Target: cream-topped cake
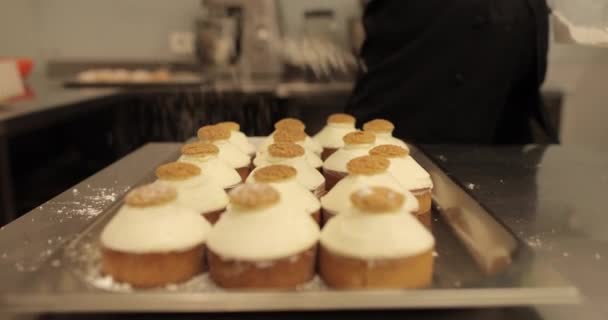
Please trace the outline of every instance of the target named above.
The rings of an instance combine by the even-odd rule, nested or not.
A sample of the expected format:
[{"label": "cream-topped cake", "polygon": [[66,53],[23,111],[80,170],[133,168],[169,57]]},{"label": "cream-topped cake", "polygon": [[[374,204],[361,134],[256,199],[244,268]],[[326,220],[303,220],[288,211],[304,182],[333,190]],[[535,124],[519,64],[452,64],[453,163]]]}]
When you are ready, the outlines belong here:
[{"label": "cream-topped cake", "polygon": [[230,131],[231,133],[229,141],[240,149],[244,153],[252,157],[255,155],[256,149],[254,145],[252,144],[244,133],[240,131],[240,124],[236,122],[230,121],[226,121],[215,124],[217,126],[222,127]]},{"label": "cream-topped cake", "polygon": [[250,172],[251,158],[250,156],[243,152],[236,146],[230,142],[230,138],[233,133],[224,127],[215,125],[213,126],[208,125],[203,127],[198,130],[198,136],[201,141],[211,143],[217,146],[219,150],[218,157],[223,160],[240,174],[243,182],[245,180]]},{"label": "cream-topped cake", "polygon": [[370,149],[374,147],[375,143],[375,135],[369,132],[361,131],[356,131],[348,134],[343,137],[345,145],[336,151],[326,159],[323,165],[323,174],[326,179],[326,187],[328,191],[332,189],[335,184],[348,174],[347,163],[354,158],[361,156],[367,155]]},{"label": "cream-topped cake", "polygon": [[[282,128],[277,130],[271,137],[272,143],[294,143],[299,145],[303,147],[305,151],[305,156],[310,165],[319,171],[324,163],[319,156],[308,149],[307,150],[304,142],[306,135],[303,131],[286,129]],[[268,165],[268,159],[267,161],[268,154],[267,147],[266,149],[262,149],[258,152],[256,157],[253,162],[255,167],[261,166]]]},{"label": "cream-topped cake", "polygon": [[375,186],[386,187],[394,190],[405,195],[406,199],[404,209],[413,214],[417,212],[419,208],[418,202],[415,197],[396,180],[388,171],[390,163],[388,159],[377,156],[371,156],[367,155],[350,160],[347,166],[349,174],[332,188],[326,195],[321,198],[322,211],[324,222],[337,214],[347,210],[350,205],[348,200],[351,194],[355,191],[362,188]]},{"label": "cream-topped cake", "polygon": [[320,132],[313,136],[313,140],[320,144],[323,149],[321,156],[321,160],[325,160],[338,149],[343,147],[344,145],[343,137],[347,134],[357,131],[355,126],[356,120],[353,116],[342,113],[337,113],[329,116],[325,125]]},{"label": "cream-topped cake", "polygon": [[271,165],[254,169],[246,181],[249,183],[264,183],[268,184],[274,188],[280,193],[282,201],[288,203],[296,209],[303,209],[303,212],[313,217],[316,222],[320,224],[320,202],[318,198],[314,196],[311,192],[298,182],[297,177],[297,171],[294,167],[286,165]]},{"label": "cream-topped cake", "polygon": [[201,171],[202,178],[210,181],[210,183],[216,184],[222,188],[228,190],[233,188],[242,182],[242,179],[238,172],[218,157],[219,152],[219,148],[213,144],[202,142],[186,143],[181,149],[181,157],[177,160],[180,162],[184,162],[191,163],[199,167]]},{"label": "cream-topped cake", "polygon": [[393,133],[395,127],[393,123],[387,120],[383,119],[375,119],[365,123],[362,130],[371,132],[376,135],[376,145],[382,145],[387,144],[396,145],[404,148],[409,150],[405,142],[397,138],[393,137],[392,133]]},{"label": "cream-topped cake", "polygon": [[325,180],[322,174],[316,169],[312,167],[306,158],[304,148],[299,145],[291,143],[276,143],[269,146],[267,150],[267,156],[264,162],[258,167],[263,167],[268,165],[279,164],[291,166],[295,168],[298,173],[296,178],[304,187],[312,192],[317,197],[321,196],[325,191]]},{"label": "cream-topped cake", "polygon": [[191,209],[203,215],[212,224],[216,222],[225,210],[228,203],[228,197],[225,190],[211,181],[204,179],[201,173],[201,169],[193,164],[185,162],[173,162],[159,166],[156,170],[156,175],[160,183],[168,184],[176,189],[178,193],[176,201],[177,205]]},{"label": "cream-topped cake", "polygon": [[429,286],[432,280],[434,239],[430,232],[412,216],[407,205],[408,197],[392,189],[384,187],[364,187],[350,194],[348,201],[352,204],[349,209],[327,222],[321,234],[319,263],[320,275],[329,286],[345,289],[385,288],[420,288]]},{"label": "cream-topped cake", "polygon": [[263,140],[258,149],[259,150],[264,150],[271,144],[275,143],[274,139],[274,135],[279,131],[302,132],[305,136],[304,140],[301,144],[304,148],[317,155],[320,156],[323,148],[318,143],[308,136],[305,132],[305,126],[303,122],[298,119],[292,118],[285,118],[275,123],[274,127],[275,131],[265,139]]},{"label": "cream-topped cake", "polygon": [[185,281],[203,270],[204,245],[211,227],[208,221],[201,217],[200,213],[180,205],[176,202],[177,192],[174,187],[161,183],[154,183],[133,189],[127,194],[124,204],[104,228],[100,237],[102,256],[102,271],[120,282],[126,282],[136,287],[153,287]]},{"label": "cream-topped cake", "polygon": [[220,286],[230,288],[293,288],[312,279],[314,275],[316,249],[319,235],[319,227],[309,215],[291,205],[281,198],[280,193],[268,184],[243,184],[230,192],[230,204],[227,211],[210,232],[207,244],[209,252],[209,276]]},{"label": "cream-topped cake", "polygon": [[424,225],[431,228],[431,217],[432,193],[433,183],[428,172],[417,163],[409,154],[408,149],[393,145],[380,145],[370,150],[369,155],[381,156],[387,158],[390,162],[388,170],[402,186],[409,190],[418,200],[420,207],[416,214]]}]

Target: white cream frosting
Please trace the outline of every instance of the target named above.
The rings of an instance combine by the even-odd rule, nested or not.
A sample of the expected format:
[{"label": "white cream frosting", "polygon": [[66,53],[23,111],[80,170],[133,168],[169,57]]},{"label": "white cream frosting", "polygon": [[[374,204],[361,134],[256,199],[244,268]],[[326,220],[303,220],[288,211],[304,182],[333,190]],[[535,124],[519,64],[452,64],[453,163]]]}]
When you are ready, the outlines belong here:
[{"label": "white cream frosting", "polygon": [[[318,156],[320,155],[324,148],[318,143],[312,139],[307,135],[303,141],[296,142],[296,144],[300,145],[306,150]],[[270,145],[275,143],[273,135],[274,135],[274,131],[273,133],[264,139],[261,143],[258,148],[259,151],[263,151],[267,149]]]},{"label": "white cream frosting", "polygon": [[375,133],[376,136],[375,145],[376,146],[389,144],[387,145],[395,145],[407,149],[405,150],[409,150],[407,144],[403,141],[399,139],[392,136],[392,133],[384,132],[380,133]]},{"label": "white cream frosting", "polygon": [[323,149],[323,147],[316,141],[307,135],[304,142],[304,147],[310,150],[314,153],[318,155],[319,155],[322,153]]},{"label": "white cream frosting", "polygon": [[[306,187],[299,183],[296,176],[279,182],[266,183],[278,190],[282,200],[295,208],[303,209],[305,213],[310,214],[314,213],[320,210],[321,205],[317,197],[312,194]],[[255,183],[257,182],[254,176],[255,172],[260,169],[257,168],[248,176],[246,183]]]},{"label": "white cream frosting", "polygon": [[198,166],[201,170],[201,177],[208,180],[224,189],[233,187],[241,183],[241,177],[236,170],[228,165],[227,163],[220,159],[215,155],[200,156],[182,155],[177,161],[190,163]]},{"label": "white cream frosting", "polygon": [[354,124],[350,123],[328,123],[324,128],[313,137],[313,140],[320,144],[323,148],[333,148],[337,149],[343,147],[344,143],[343,138],[346,134],[357,131]]},{"label": "white cream frosting", "polygon": [[313,191],[315,190],[325,183],[325,179],[322,174],[308,163],[307,159],[303,156],[292,158],[286,158],[274,157],[269,154],[266,158],[267,163],[258,167],[264,167],[268,165],[281,164],[291,166],[295,168],[298,172],[297,176],[297,180],[307,189]]},{"label": "white cream frosting", "polygon": [[[314,168],[322,168],[323,162],[320,157],[316,154],[307,149],[303,149],[305,150],[305,157],[308,163]],[[253,161],[253,164],[257,167],[268,165],[269,163],[267,159],[269,156],[267,149],[265,149],[257,152],[256,156]]]},{"label": "white cream frosting", "polygon": [[389,158],[390,164],[388,170],[402,186],[409,190],[430,189],[433,187],[433,183],[428,172],[421,166],[410,156],[403,157]]},{"label": "white cream frosting", "polygon": [[369,155],[369,150],[376,146],[373,144],[353,144],[351,145],[347,145],[337,150],[331,155],[326,159],[323,165],[323,169],[335,171],[340,172],[347,172],[347,163],[354,158],[362,156]]},{"label": "white cream frosting", "polygon": [[237,147],[233,144],[226,140],[213,141],[213,144],[219,148],[219,152],[218,157],[226,162],[230,167],[235,168],[249,167],[251,160],[250,156],[243,152]]},{"label": "white cream frosting", "polygon": [[349,210],[351,206],[350,201],[350,197],[352,193],[366,187],[381,186],[390,188],[405,195],[405,201],[404,210],[413,213],[419,210],[419,203],[413,194],[406,189],[388,172],[372,175],[356,175],[350,174],[338,182],[326,195],[321,198],[321,204],[324,209],[330,211],[335,214]]},{"label": "white cream frosting", "polygon": [[222,258],[258,262],[275,260],[289,257],[304,251],[312,247],[317,243],[320,231],[318,225],[309,215],[281,200],[278,204],[253,211],[246,211],[237,206],[230,205],[227,211],[214,226],[207,241],[207,247]]},{"label": "white cream frosting", "polygon": [[105,227],[101,235],[101,242],[104,247],[121,252],[134,253],[163,253],[175,251],[182,252],[204,243],[210,230],[211,226],[201,214],[190,209],[179,206],[175,201],[170,203],[158,206],[140,208],[123,205],[112,219]]},{"label": "white cream frosting", "polygon": [[356,208],[352,209],[329,220],[322,230],[320,242],[323,247],[333,253],[349,257],[361,259],[385,259],[409,257],[424,253],[433,249],[435,241],[431,233],[404,208],[395,212],[373,213],[366,213]]},{"label": "white cream frosting", "polygon": [[161,183],[169,185],[173,187],[177,190],[177,198],[175,201],[178,206],[180,206],[191,209],[199,213],[207,213],[224,209],[227,205],[229,201],[228,197],[224,189],[211,181],[206,179],[201,175],[183,180],[157,180]]},{"label": "white cream frosting", "polygon": [[247,137],[243,132],[239,131],[231,131],[231,135],[229,139],[229,142],[233,144],[240,150],[244,153],[251,156],[255,154],[256,149],[254,145],[250,143],[249,139]]}]

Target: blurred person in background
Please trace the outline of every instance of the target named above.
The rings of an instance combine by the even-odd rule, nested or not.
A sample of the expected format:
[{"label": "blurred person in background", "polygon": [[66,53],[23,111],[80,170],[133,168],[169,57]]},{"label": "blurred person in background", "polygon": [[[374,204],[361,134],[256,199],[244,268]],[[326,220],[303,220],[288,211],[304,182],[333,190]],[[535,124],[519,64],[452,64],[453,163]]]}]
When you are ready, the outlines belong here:
[{"label": "blurred person in background", "polygon": [[536,119],[552,139],[557,140],[556,135],[546,120],[539,90],[545,78],[547,61],[549,8],[544,0],[366,0],[363,24],[367,36],[360,52],[366,71],[360,75],[345,110],[362,122],[376,118],[387,118],[396,124],[395,136],[417,143],[510,144],[532,143],[530,119]]}]

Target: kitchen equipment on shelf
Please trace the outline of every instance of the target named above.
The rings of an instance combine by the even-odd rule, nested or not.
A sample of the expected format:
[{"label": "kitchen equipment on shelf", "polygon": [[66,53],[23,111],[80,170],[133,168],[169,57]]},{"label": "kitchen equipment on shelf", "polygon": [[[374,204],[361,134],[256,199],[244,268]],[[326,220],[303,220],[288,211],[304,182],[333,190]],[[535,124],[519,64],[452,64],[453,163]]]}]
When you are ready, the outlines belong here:
[{"label": "kitchen equipment on shelf", "polygon": [[277,5],[276,1],[272,0],[203,0],[202,3],[208,13],[197,22],[196,37],[195,41],[197,56],[204,70],[217,76],[228,75],[236,75],[242,79],[249,79],[254,77],[273,78],[279,77],[282,71],[282,65],[280,61],[279,54],[273,47],[273,42],[280,38]]}]

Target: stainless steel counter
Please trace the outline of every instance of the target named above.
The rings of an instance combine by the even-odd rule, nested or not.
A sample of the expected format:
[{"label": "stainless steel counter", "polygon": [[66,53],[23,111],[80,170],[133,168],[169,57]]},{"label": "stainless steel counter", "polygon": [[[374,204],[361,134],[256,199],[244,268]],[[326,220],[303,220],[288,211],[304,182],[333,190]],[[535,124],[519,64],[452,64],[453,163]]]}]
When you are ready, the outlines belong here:
[{"label": "stainless steel counter", "polygon": [[[435,146],[425,148],[430,155],[477,198],[499,216],[502,221],[579,288],[586,298],[582,306],[539,307],[420,311],[343,312],[338,315],[356,318],[381,317],[385,318],[476,319],[604,319],[608,316],[608,276],[608,253],[607,236],[608,218],[604,213],[604,197],[608,184],[608,154],[558,147],[534,147],[488,148]],[[43,260],[52,259],[62,245],[89,224],[100,210],[112,203],[112,199],[125,192],[127,187],[139,181],[158,164],[167,160],[178,148],[178,144],[149,144],[0,230],[0,271],[5,282],[2,286],[20,282],[34,275],[33,271]],[[178,315],[170,318],[211,318],[215,319],[268,318],[269,314],[238,314],[224,315],[212,314],[206,316]],[[272,317],[298,318],[311,317],[334,318],[339,314],[331,312],[279,313]],[[108,316],[74,315],[70,316],[54,315],[48,319],[101,319]],[[41,252],[38,256],[25,256],[23,252]],[[129,314],[120,318],[132,318]]]}]

